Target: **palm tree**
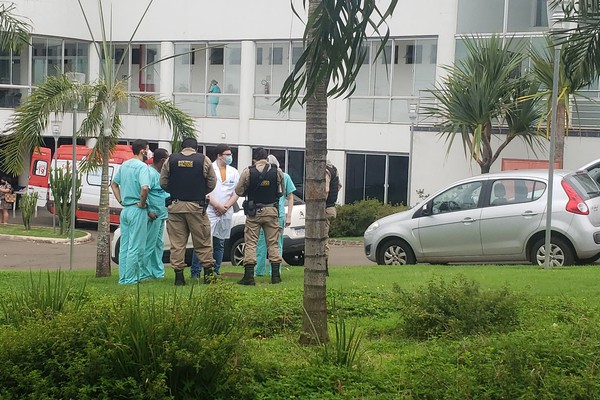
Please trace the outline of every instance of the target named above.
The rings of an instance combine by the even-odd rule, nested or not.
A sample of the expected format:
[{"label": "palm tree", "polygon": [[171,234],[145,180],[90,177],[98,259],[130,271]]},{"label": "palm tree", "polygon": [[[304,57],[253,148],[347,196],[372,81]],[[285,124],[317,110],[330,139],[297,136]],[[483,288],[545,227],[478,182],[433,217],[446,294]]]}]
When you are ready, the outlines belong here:
[{"label": "palm tree", "polygon": [[[441,121],[439,127],[450,148],[458,135],[461,140],[466,154],[478,163],[482,173],[488,173],[491,166],[510,142],[518,137],[534,150],[545,138],[535,127],[541,116],[539,98],[531,95],[537,92],[538,86],[531,81],[527,75],[520,72],[520,66],[524,59],[523,45],[494,36],[490,38],[463,38],[467,51],[467,57],[456,64],[445,68],[448,72],[442,83],[430,92],[436,100],[434,104],[424,107],[425,113]],[[494,151],[492,144],[492,136],[495,129],[506,129],[504,140]]]},{"label": "palm tree", "polygon": [[23,44],[29,44],[29,33],[31,30],[31,25],[14,14],[15,8],[15,4],[0,4],[0,49],[6,51],[16,51],[20,49]]},{"label": "palm tree", "polygon": [[[579,91],[585,88],[590,82],[581,75],[582,70],[577,68],[567,72],[566,66],[571,65],[569,61],[564,60],[559,65],[559,75],[557,97],[557,122],[555,142],[555,153],[554,160],[562,169],[564,154],[564,143],[566,134],[568,130],[567,126],[569,105],[571,99],[575,100],[574,95]],[[551,118],[551,102],[553,83],[554,59],[553,53],[555,44],[548,38],[546,47],[541,51],[533,51],[530,56],[533,64],[533,68],[532,73],[536,81],[540,82],[544,88],[538,95],[546,98],[547,102],[546,107],[547,112],[546,114],[547,128],[549,131]]]},{"label": "palm tree", "polygon": [[[107,39],[102,10],[102,2],[99,0],[102,35],[101,48],[95,47],[103,60],[101,67],[102,77],[93,83],[72,82],[66,75],[49,78],[36,88],[11,118],[7,130],[11,134],[4,138],[4,146],[0,151],[8,171],[19,174],[23,164],[22,156],[42,143],[42,132],[46,129],[50,114],[61,113],[72,110],[79,104],[83,104],[87,113],[77,133],[78,136],[98,138],[88,162],[89,167],[100,165],[102,173],[99,212],[96,272],[97,277],[111,276],[110,261],[109,182],[109,168],[108,163],[111,150],[123,132],[117,105],[131,97],[145,102],[145,108],[171,127],[173,134],[174,149],[184,137],[195,136],[195,128],[192,118],[175,107],[170,101],[158,99],[152,96],[130,94],[125,91],[128,77],[118,80],[116,72],[128,53],[123,54],[120,60],[114,60],[114,46]],[[88,22],[88,28],[94,42],[94,36]],[[152,2],[150,1],[144,13],[146,13]],[[87,24],[87,16],[81,7]]]},{"label": "palm tree", "polygon": [[[349,0],[308,0],[308,18],[304,34],[304,51],[283,86],[279,99],[281,110],[290,109],[297,102],[306,105],[306,180],[307,188],[305,192],[306,208],[306,244],[303,303],[304,308],[301,343],[328,342],[327,319],[325,255],[326,228],[325,207],[325,167],[327,151],[327,100],[329,96],[338,97],[345,94],[349,96],[354,90],[356,77],[366,56],[367,29],[372,29],[377,35],[384,21],[394,10],[398,0],[391,0],[383,13],[378,9],[376,0],[353,1]],[[381,40],[377,54],[381,53],[389,37],[389,28]],[[302,2],[306,9],[306,0]]]}]

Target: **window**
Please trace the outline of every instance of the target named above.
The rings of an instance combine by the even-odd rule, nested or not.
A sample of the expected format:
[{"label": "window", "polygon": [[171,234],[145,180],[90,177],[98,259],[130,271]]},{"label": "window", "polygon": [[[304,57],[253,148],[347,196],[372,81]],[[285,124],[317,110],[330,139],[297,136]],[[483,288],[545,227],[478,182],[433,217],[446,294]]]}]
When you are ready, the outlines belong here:
[{"label": "window", "polygon": [[422,62],[422,58],[423,46],[421,45],[413,45],[411,44],[406,46],[406,50],[405,59],[406,64],[421,64]]},{"label": "window", "polygon": [[543,193],[545,189],[545,184],[538,181],[519,179],[506,179],[493,182],[491,188],[489,202],[490,206],[495,206],[509,204],[516,204],[534,201],[538,199]]},{"label": "window", "polygon": [[408,160],[408,156],[377,154],[354,154],[350,153],[346,155],[345,188],[345,203],[349,204],[357,201],[369,199],[377,199],[383,202],[394,204],[407,204]]},{"label": "window", "polygon": [[[91,186],[101,186],[101,168],[95,168],[93,169],[88,171],[86,175],[86,179],[87,183]],[[108,174],[109,182],[112,182],[113,172],[114,172],[114,168],[113,166],[109,166],[109,172]]]},{"label": "window", "polygon": [[282,65],[283,63],[283,48],[281,47],[274,47],[270,49],[271,53],[270,60],[270,64],[275,65]]},{"label": "window", "polygon": [[262,65],[263,63],[263,48],[257,47],[256,50],[256,64],[258,65]]},{"label": "window", "polygon": [[479,198],[481,191],[482,183],[479,181],[456,186],[442,193],[434,198],[431,203],[433,215],[438,214],[458,211],[472,209],[476,208],[479,202]]},{"label": "window", "polygon": [[210,64],[213,65],[223,65],[224,57],[224,48],[220,47],[222,48],[211,48],[210,55]]}]

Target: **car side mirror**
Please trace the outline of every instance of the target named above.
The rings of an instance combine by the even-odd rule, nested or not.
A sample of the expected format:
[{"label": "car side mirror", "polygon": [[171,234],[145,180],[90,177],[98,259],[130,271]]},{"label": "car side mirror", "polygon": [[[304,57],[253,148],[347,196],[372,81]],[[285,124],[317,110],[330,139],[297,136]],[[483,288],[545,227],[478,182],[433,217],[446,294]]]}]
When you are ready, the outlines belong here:
[{"label": "car side mirror", "polygon": [[430,203],[427,203],[423,205],[421,209],[421,215],[425,216],[429,216],[432,214],[430,206]]}]

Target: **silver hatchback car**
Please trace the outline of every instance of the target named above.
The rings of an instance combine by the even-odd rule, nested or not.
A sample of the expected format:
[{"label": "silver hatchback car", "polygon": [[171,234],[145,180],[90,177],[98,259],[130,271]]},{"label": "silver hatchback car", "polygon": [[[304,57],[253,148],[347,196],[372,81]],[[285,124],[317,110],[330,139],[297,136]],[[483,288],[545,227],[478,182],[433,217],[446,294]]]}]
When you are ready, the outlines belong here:
[{"label": "silver hatchback car", "polygon": [[[542,266],[545,258],[545,236],[548,170],[516,170],[477,176],[459,181],[429,197],[412,209],[385,217],[370,225],[364,235],[365,252],[368,259],[382,265],[413,264],[417,262],[443,263],[458,262],[500,262],[504,261],[529,262]],[[592,262],[600,257],[600,188],[587,173],[556,170],[554,176],[551,227],[551,248],[550,259],[553,266],[560,266]]]}]

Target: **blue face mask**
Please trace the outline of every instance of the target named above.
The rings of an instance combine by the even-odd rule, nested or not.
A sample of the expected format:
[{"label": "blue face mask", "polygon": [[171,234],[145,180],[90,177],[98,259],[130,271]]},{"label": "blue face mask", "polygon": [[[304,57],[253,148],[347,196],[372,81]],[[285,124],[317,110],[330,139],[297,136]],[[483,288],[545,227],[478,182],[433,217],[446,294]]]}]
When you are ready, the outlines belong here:
[{"label": "blue face mask", "polygon": [[227,155],[226,157],[225,155],[225,161],[226,165],[231,165],[233,160],[233,157],[231,155]]}]

